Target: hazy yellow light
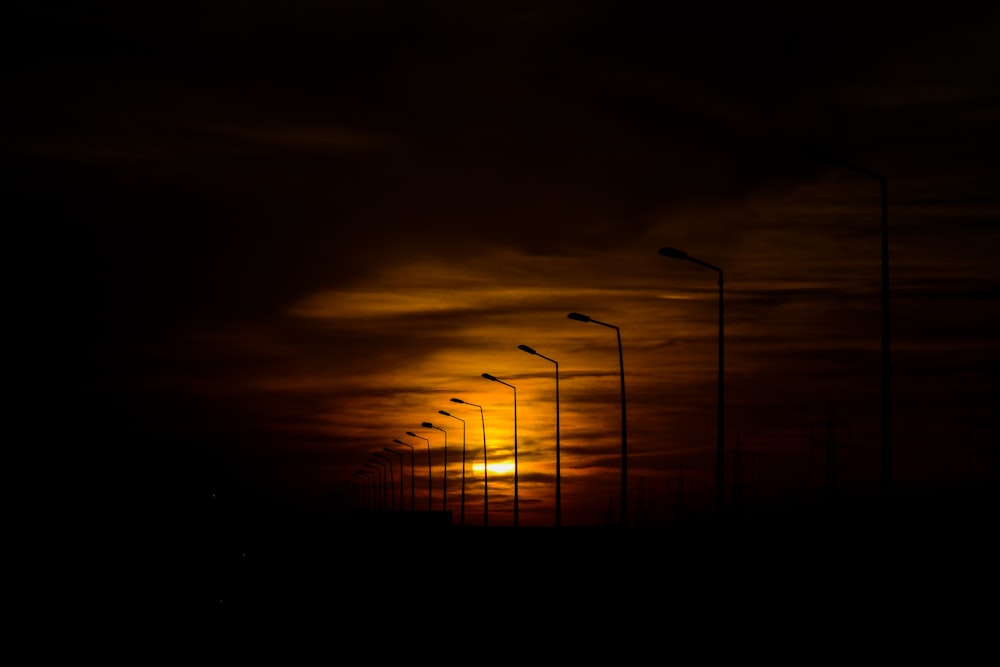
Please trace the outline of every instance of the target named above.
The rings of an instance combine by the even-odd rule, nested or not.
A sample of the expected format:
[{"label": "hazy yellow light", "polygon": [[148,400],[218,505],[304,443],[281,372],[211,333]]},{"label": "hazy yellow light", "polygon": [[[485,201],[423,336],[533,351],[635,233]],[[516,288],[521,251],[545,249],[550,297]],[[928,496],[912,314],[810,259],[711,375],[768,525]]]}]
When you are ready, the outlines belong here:
[{"label": "hazy yellow light", "polygon": [[[490,476],[497,475],[512,475],[514,471],[514,462],[490,462],[488,465],[488,472]],[[474,463],[472,467],[474,474],[482,475],[483,471],[483,464],[481,463]]]}]

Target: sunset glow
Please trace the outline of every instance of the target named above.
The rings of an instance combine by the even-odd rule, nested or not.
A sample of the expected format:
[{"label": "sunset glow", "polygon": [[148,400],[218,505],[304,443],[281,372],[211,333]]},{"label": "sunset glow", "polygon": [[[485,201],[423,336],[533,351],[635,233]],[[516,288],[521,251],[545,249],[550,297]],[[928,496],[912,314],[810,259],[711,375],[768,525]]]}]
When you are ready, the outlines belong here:
[{"label": "sunset glow", "polygon": [[[73,544],[125,579],[129,604],[187,595],[183,616],[267,606],[288,614],[313,604],[376,625],[395,601],[432,574],[432,604],[534,612],[537,593],[561,630],[589,629],[563,617],[568,607],[595,623],[631,617],[630,634],[664,638],[666,607],[690,619],[744,619],[757,602],[813,621],[800,605],[865,584],[826,608],[848,620],[861,607],[884,616],[858,627],[913,628],[888,603],[926,599],[935,575],[942,591],[977,591],[990,573],[965,566],[968,558],[998,554],[979,537],[1000,515],[997,390],[1000,385],[1000,96],[1000,15],[991,3],[351,2],[203,3],[190,7],[148,2],[13,3],[4,142],[10,297],[12,450],[33,452],[32,465],[9,468],[39,490],[20,522],[53,539],[53,563]],[[793,561],[807,569],[784,600],[769,588]],[[928,627],[966,602],[911,606]],[[768,612],[767,637],[799,629]],[[107,580],[99,567],[80,567],[88,585]],[[961,563],[918,562],[947,551]],[[485,591],[515,598],[478,600],[480,574]],[[45,600],[75,600],[66,588]]]}]

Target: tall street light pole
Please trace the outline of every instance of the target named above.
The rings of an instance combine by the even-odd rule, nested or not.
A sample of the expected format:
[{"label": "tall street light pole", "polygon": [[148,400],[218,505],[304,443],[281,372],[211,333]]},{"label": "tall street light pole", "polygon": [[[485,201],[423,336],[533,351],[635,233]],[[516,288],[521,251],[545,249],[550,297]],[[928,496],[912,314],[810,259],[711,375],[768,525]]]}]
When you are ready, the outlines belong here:
[{"label": "tall street light pole", "polygon": [[427,444],[427,456],[428,478],[428,491],[427,489],[428,497],[428,511],[432,511],[432,477],[431,456],[429,440],[428,438],[421,436],[407,430],[406,434],[412,437],[423,439]]},{"label": "tall street light pole", "polygon": [[556,496],[555,501],[556,513],[555,524],[557,528],[561,526],[561,482],[560,459],[560,418],[559,395],[559,365],[557,361],[539,353],[534,349],[526,345],[519,345],[518,348],[532,355],[538,356],[551,362],[555,365],[555,373],[556,391],[555,395],[556,409]]},{"label": "tall street light pole", "polygon": [[724,411],[725,407],[724,396],[724,302],[723,298],[724,282],[723,269],[691,256],[684,251],[669,247],[664,247],[659,250],[659,254],[669,258],[689,261],[717,272],[718,276],[718,364],[717,395],[717,443],[716,466],[716,503],[718,516],[722,518],[724,510]]},{"label": "tall street light pole", "polygon": [[385,509],[386,504],[385,501],[385,464],[379,461],[373,457],[364,464],[376,471],[378,488],[377,486],[375,496],[376,498],[376,505],[378,509]]},{"label": "tall street light pole", "polygon": [[484,527],[488,527],[488,483],[487,452],[486,439],[485,424],[483,406],[465,401],[459,398],[450,398],[451,402],[470,405],[478,408],[481,414],[483,438],[484,474]]},{"label": "tall street light pole", "polygon": [[403,454],[397,451],[387,447],[382,450],[384,451],[399,456],[400,460],[399,466],[400,474],[400,487],[399,491],[400,507],[401,512],[404,508],[404,486],[403,463]]},{"label": "tall street light pole", "polygon": [[803,152],[804,156],[830,165],[842,167],[878,180],[880,185],[881,211],[881,471],[880,482],[883,499],[888,499],[891,485],[891,401],[889,291],[889,246],[888,223],[887,182],[886,176],[863,167],[856,165],[828,152],[814,148],[806,148]]},{"label": "tall street light pole", "polygon": [[375,452],[373,456],[385,460],[388,467],[390,485],[386,487],[387,491],[386,495],[388,495],[390,500],[389,509],[394,510],[395,508],[395,491],[394,486],[395,486],[392,462],[390,458],[379,452]]},{"label": "tall street light pole", "polygon": [[409,448],[411,452],[411,482],[410,486],[411,494],[411,513],[414,509],[415,492],[414,482],[415,476],[414,472],[415,468],[414,461],[414,448],[413,446],[398,439],[393,439],[393,442]]},{"label": "tall street light pole", "polygon": [[369,469],[362,468],[355,472],[354,475],[361,479],[364,484],[362,498],[364,509],[369,510],[373,509],[372,494],[372,477],[375,473]]},{"label": "tall street light pole", "polygon": [[429,422],[423,422],[421,427],[435,429],[441,431],[444,436],[444,453],[443,476],[443,485],[442,510],[446,512],[447,510],[447,478],[448,474],[447,459],[447,431]]},{"label": "tall street light pole", "polygon": [[514,401],[514,527],[519,527],[519,510],[518,487],[518,449],[517,426],[517,412],[516,387],[488,373],[481,373],[482,377],[488,380],[502,384],[513,389]]},{"label": "tall street light pole", "polygon": [[466,424],[464,420],[444,410],[438,410],[439,414],[445,415],[462,422],[463,434],[462,459],[462,473],[460,522],[460,526],[464,526],[465,504],[465,488],[466,466]]},{"label": "tall street light pole", "polygon": [[620,366],[621,424],[621,466],[620,499],[620,523],[623,528],[627,526],[628,487],[627,482],[627,430],[626,407],[625,380],[622,345],[620,330],[618,326],[599,321],[581,313],[571,312],[566,316],[570,319],[582,322],[590,322],[616,330]]}]

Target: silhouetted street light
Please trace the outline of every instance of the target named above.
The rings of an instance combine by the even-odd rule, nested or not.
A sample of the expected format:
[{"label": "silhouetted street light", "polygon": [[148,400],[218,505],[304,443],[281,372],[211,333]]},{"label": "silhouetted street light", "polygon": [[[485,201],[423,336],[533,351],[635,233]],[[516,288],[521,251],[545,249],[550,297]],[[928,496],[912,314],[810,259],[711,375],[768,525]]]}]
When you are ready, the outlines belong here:
[{"label": "silhouetted street light", "polygon": [[514,401],[514,527],[518,527],[519,523],[518,472],[518,449],[517,426],[517,412],[516,387],[488,373],[482,373],[481,376],[488,380],[502,384],[513,389]]},{"label": "silhouetted street light", "polygon": [[409,448],[411,452],[411,482],[410,486],[411,494],[411,511],[414,511],[414,502],[415,498],[414,481],[415,477],[414,470],[415,469],[414,462],[414,448],[413,446],[398,439],[393,439],[393,442]]},{"label": "silhouetted street light", "polygon": [[465,502],[466,450],[466,425],[465,420],[455,416],[448,412],[443,410],[439,410],[439,414],[445,415],[462,422],[463,434],[462,459],[462,476],[461,497],[460,526],[464,526]]},{"label": "silhouetted street light", "polygon": [[372,482],[372,477],[375,473],[371,470],[362,468],[352,474],[362,480],[363,485],[362,494],[362,498],[364,509],[371,510],[373,505],[372,500],[372,492],[371,488]]},{"label": "silhouetted street light", "polygon": [[429,422],[423,422],[421,427],[435,429],[441,431],[444,435],[444,452],[443,475],[443,488],[442,507],[443,511],[447,512],[447,478],[448,474],[447,461],[447,431]]},{"label": "silhouetted street light", "polygon": [[664,247],[659,250],[659,254],[669,258],[689,261],[714,271],[718,272],[718,369],[717,392],[717,443],[716,466],[716,504],[719,517],[723,517],[724,507],[724,412],[725,408],[724,393],[724,301],[723,296],[724,282],[723,269],[691,256],[686,252],[670,247]]},{"label": "silhouetted street light", "polygon": [[404,492],[403,485],[404,487],[403,462],[403,454],[390,448],[386,447],[383,451],[397,455],[400,459],[399,467],[400,471],[400,489],[399,493],[400,503],[400,509],[401,511],[405,509],[404,504]]},{"label": "silhouetted street light", "polygon": [[376,504],[378,509],[385,509],[385,464],[371,457],[364,465],[376,471],[379,490],[375,495],[376,499]]},{"label": "silhouetted street light", "polygon": [[623,528],[627,526],[628,487],[627,482],[627,428],[625,380],[622,345],[620,330],[618,326],[599,321],[581,313],[571,312],[566,316],[570,319],[582,322],[590,322],[616,330],[620,365],[621,425],[621,466],[620,499],[620,523]]},{"label": "silhouetted street light", "polygon": [[427,444],[427,456],[428,478],[428,511],[432,511],[432,475],[431,456],[429,440],[428,438],[418,435],[412,432],[407,431],[406,434],[412,437],[423,439]]},{"label": "silhouetted street light", "polygon": [[389,509],[394,510],[395,493],[394,486],[395,486],[392,462],[390,458],[379,452],[375,452],[373,456],[385,460],[387,463],[389,474],[389,478],[390,484],[387,488],[390,501]]},{"label": "silhouetted street light", "polygon": [[458,398],[451,398],[450,400],[455,403],[471,405],[475,407],[479,408],[481,414],[483,438],[484,467],[484,527],[488,527],[488,481],[487,458],[487,451],[485,425],[484,414],[482,406],[462,400]]},{"label": "silhouetted street light", "polygon": [[881,174],[849,162],[826,151],[810,147],[803,150],[804,157],[835,166],[843,167],[869,177],[877,179],[880,184],[881,206],[881,474],[880,481],[883,498],[887,499],[890,492],[891,482],[891,400],[889,294],[889,245],[887,211],[887,178]]},{"label": "silhouetted street light", "polygon": [[555,526],[561,527],[561,489],[560,452],[560,419],[559,396],[559,365],[557,361],[539,353],[532,348],[526,345],[519,345],[518,348],[530,354],[538,356],[551,362],[555,365],[556,399],[556,497],[555,501],[556,513]]}]

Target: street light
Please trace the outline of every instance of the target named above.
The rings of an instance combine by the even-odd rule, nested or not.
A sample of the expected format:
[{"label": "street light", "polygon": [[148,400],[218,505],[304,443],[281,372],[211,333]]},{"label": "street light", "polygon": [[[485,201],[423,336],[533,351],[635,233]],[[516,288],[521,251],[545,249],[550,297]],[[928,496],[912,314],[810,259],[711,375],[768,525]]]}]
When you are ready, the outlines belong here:
[{"label": "street light", "polygon": [[449,400],[456,403],[470,405],[479,408],[481,415],[483,438],[484,466],[484,527],[488,527],[488,482],[487,459],[487,452],[484,414],[482,406],[462,400],[454,397]]},{"label": "street light", "polygon": [[428,428],[432,428],[441,431],[444,435],[444,453],[443,476],[443,488],[442,507],[443,511],[447,512],[447,477],[448,473],[447,462],[447,434],[445,430],[428,422],[423,422],[421,427]]},{"label": "street light", "polygon": [[376,506],[379,509],[385,509],[385,464],[373,458],[366,461],[365,466],[376,470],[377,478],[377,483],[380,488],[376,488],[375,496]]},{"label": "street light", "polygon": [[717,443],[716,466],[716,504],[719,517],[723,517],[724,505],[724,410],[725,406],[724,399],[724,303],[723,296],[724,280],[723,269],[691,256],[686,252],[670,247],[664,247],[659,250],[659,254],[669,258],[689,261],[714,271],[718,272],[718,369],[717,392]]},{"label": "street light", "polygon": [[429,439],[411,432],[407,431],[406,434],[412,437],[424,439],[427,444],[428,483],[428,511],[431,511],[432,507],[432,480],[431,457]]},{"label": "street light", "polygon": [[519,523],[518,477],[518,450],[517,427],[517,414],[516,387],[488,373],[481,373],[485,379],[505,385],[513,389],[514,403],[514,500],[514,527],[518,527]]},{"label": "street light", "polygon": [[394,510],[395,491],[394,489],[395,483],[392,462],[390,458],[379,452],[375,452],[374,456],[386,461],[388,466],[390,484],[387,488],[390,499],[390,509]]},{"label": "street light", "polygon": [[371,477],[375,474],[370,470],[362,468],[352,474],[363,481],[362,498],[362,503],[365,510],[372,510],[372,481]]},{"label": "street light", "polygon": [[811,147],[803,149],[803,156],[827,164],[846,168],[879,181],[881,202],[881,476],[880,480],[883,498],[887,499],[890,491],[891,475],[891,415],[889,297],[889,252],[887,208],[887,181],[886,176],[847,161],[826,151]]},{"label": "street light", "polygon": [[411,451],[411,482],[410,486],[411,492],[411,511],[414,511],[414,501],[415,497],[414,484],[414,448],[413,446],[398,439],[393,439],[393,442],[403,446],[408,447]]},{"label": "street light", "polygon": [[403,472],[403,454],[388,447],[384,447],[383,451],[394,454],[400,457],[399,470],[400,468],[400,489],[399,493],[400,503],[400,510],[404,510],[404,502],[403,497],[404,493],[403,488],[404,483],[403,481],[404,477]]},{"label": "street light", "polygon": [[627,482],[627,428],[625,382],[622,345],[620,330],[618,326],[599,321],[581,313],[571,312],[566,316],[570,319],[582,322],[589,322],[614,329],[616,333],[618,346],[620,369],[621,421],[621,471],[620,494],[620,524],[623,528],[627,526],[628,489]]},{"label": "street light", "polygon": [[561,527],[561,483],[560,460],[560,420],[559,397],[559,365],[557,361],[539,353],[532,348],[526,345],[519,345],[518,348],[532,355],[538,356],[551,362],[555,365],[556,394],[556,469],[556,516],[555,523],[556,527]]},{"label": "street light", "polygon": [[438,413],[461,421],[463,425],[462,468],[461,506],[460,515],[460,526],[464,526],[465,502],[465,484],[466,462],[466,425],[464,420],[449,413],[443,410],[439,410]]}]

